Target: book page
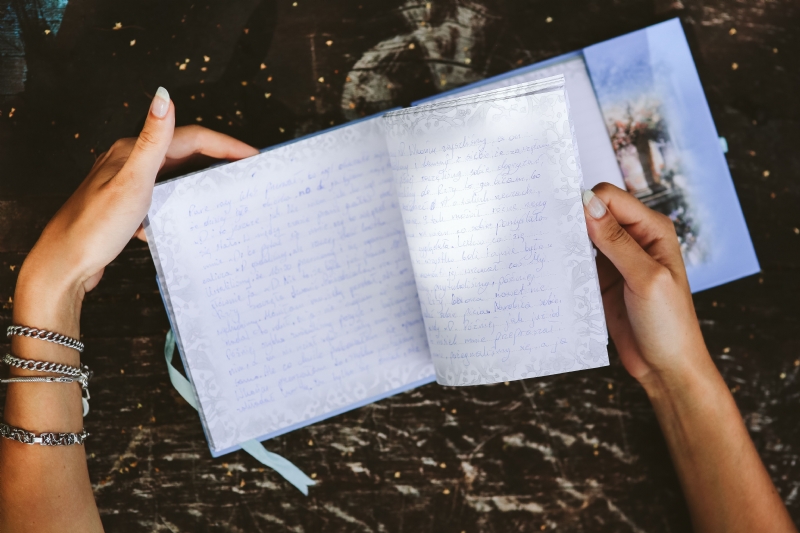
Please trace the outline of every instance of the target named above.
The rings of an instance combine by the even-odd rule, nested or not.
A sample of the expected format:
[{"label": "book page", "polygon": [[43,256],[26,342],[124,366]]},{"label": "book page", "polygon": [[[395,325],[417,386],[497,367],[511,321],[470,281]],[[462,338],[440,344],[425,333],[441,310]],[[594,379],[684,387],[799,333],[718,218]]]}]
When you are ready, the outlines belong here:
[{"label": "book page", "polygon": [[156,186],[146,229],[184,361],[201,405],[201,413],[212,451],[220,454],[251,438],[265,439],[434,379],[416,289],[379,119],[369,119],[286,145],[242,161],[221,166]]},{"label": "book page", "polygon": [[563,74],[569,96],[571,115],[576,138],[580,146],[581,163],[585,188],[590,188],[601,182],[611,183],[623,189],[626,188],[594,89],[582,53],[577,53],[560,60],[543,61],[543,65],[535,64],[519,69],[427,99],[424,103],[437,102],[510,86]]},{"label": "book page", "polygon": [[385,118],[389,151],[430,348],[439,384],[468,385],[514,380],[608,365],[607,336],[592,246],[588,238],[581,199],[582,173],[562,75],[508,88],[389,113]]}]

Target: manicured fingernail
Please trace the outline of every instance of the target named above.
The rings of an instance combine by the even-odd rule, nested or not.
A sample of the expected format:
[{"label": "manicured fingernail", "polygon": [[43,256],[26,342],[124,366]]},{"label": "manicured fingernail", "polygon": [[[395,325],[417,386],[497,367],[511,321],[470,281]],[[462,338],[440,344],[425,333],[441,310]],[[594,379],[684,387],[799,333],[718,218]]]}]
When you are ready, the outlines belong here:
[{"label": "manicured fingernail", "polygon": [[168,112],[170,99],[168,91],[164,87],[159,87],[151,104],[151,111],[153,115],[159,118],[163,118]]},{"label": "manicured fingernail", "polygon": [[592,218],[597,219],[602,218],[605,214],[607,209],[606,206],[601,199],[594,194],[592,190],[585,190],[582,196],[583,204],[586,206],[589,213]]}]

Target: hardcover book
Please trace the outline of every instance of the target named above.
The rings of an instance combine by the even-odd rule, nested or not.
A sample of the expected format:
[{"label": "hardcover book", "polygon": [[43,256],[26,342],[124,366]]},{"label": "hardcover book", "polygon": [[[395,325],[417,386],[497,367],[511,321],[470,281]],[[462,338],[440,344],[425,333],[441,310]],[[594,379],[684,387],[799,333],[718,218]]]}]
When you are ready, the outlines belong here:
[{"label": "hardcover book", "polygon": [[674,219],[694,291],[759,271],[709,111],[679,21],[671,21],[379,116],[366,118],[267,150],[256,156],[157,184],[145,226],[161,290],[186,371],[197,396],[202,423],[214,457],[236,450],[247,440],[264,440],[432,381],[451,386],[480,385],[600,367],[608,364],[606,328],[592,246],[586,233],[581,191],[603,180],[619,185]]}]

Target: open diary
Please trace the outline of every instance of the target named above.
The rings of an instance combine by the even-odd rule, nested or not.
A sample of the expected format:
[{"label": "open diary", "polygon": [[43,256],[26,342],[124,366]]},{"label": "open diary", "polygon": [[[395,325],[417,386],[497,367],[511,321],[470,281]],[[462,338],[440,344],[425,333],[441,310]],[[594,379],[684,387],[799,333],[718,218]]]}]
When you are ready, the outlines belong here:
[{"label": "open diary", "polygon": [[[263,440],[432,381],[454,386],[487,384],[606,366],[608,340],[592,245],[587,235],[581,197],[582,189],[605,180],[630,190],[645,201],[673,202],[693,164],[666,130],[641,138],[616,139],[585,60],[593,53],[588,50],[537,69],[531,68],[437,100],[361,120],[282,145],[245,160],[219,166],[156,185],[145,227],[159,282],[184,365],[195,392],[212,455],[226,454],[252,439]],[[696,231],[683,242],[685,258],[698,249]],[[724,166],[712,122],[711,143]],[[697,255],[701,266],[717,255]],[[733,192],[734,209],[742,218]],[[725,282],[732,276],[716,273]]]}]

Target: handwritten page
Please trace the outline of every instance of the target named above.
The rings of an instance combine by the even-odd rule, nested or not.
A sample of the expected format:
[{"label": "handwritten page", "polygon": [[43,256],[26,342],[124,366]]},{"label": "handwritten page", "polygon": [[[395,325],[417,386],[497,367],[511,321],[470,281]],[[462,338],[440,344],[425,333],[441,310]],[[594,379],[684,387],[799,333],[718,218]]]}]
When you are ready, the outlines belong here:
[{"label": "handwritten page", "polygon": [[582,54],[578,54],[558,62],[541,66],[534,65],[516,70],[496,78],[457,89],[455,94],[442,95],[429,101],[441,101],[475,94],[563,74],[570,99],[570,114],[576,137],[580,145],[583,178],[585,188],[590,188],[601,182],[611,183],[623,189],[626,188],[610,139],[608,131]]},{"label": "handwritten page", "polygon": [[202,415],[212,451],[220,454],[251,438],[265,439],[432,380],[433,371],[382,129],[378,119],[370,119],[287,145],[239,162],[208,170],[156,186],[146,229],[184,360],[200,401]]},{"label": "handwritten page", "polygon": [[581,200],[582,174],[562,75],[534,82],[386,114],[387,143],[431,352],[439,384],[470,385],[521,379],[607,365],[607,337],[593,251],[587,234]]}]

